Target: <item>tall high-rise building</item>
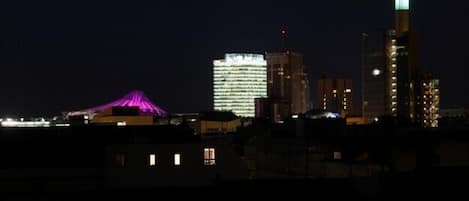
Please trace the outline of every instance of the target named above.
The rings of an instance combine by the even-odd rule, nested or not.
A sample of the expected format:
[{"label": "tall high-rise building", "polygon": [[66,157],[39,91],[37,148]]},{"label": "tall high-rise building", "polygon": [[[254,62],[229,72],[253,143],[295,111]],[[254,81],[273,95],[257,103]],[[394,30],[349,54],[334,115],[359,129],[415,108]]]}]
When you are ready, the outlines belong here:
[{"label": "tall high-rise building", "polygon": [[268,68],[268,94],[269,98],[280,99],[287,101],[290,106],[289,108],[290,114],[298,114],[306,112],[310,109],[309,92],[309,83],[304,63],[303,62],[303,55],[301,54],[289,51],[273,53],[266,53],[266,56]]},{"label": "tall high-rise building", "polygon": [[422,112],[423,114],[421,120],[423,127],[429,128],[433,128],[438,127],[438,121],[440,113],[439,106],[440,101],[439,84],[439,80],[434,78],[430,75],[426,75],[422,80],[421,86],[422,88]]},{"label": "tall high-rise building", "polygon": [[213,64],[214,76],[213,80],[214,96],[214,110],[221,111],[231,111],[239,116],[246,117],[255,117],[255,99],[258,98],[267,97],[267,63],[262,54],[226,54],[225,59],[219,60],[214,60]]},{"label": "tall high-rise building", "polygon": [[390,113],[389,103],[386,97],[387,93],[387,83],[386,83],[388,75],[387,66],[386,41],[388,41],[390,36],[389,32],[381,32],[367,33],[362,35],[362,108],[362,113],[364,118],[367,122],[371,122],[376,118]]},{"label": "tall high-rise building", "polygon": [[352,79],[329,79],[325,77],[317,81],[317,97],[316,104],[315,108],[321,109],[333,112],[340,113],[344,117],[352,112]]},{"label": "tall high-rise building", "polygon": [[395,0],[395,8],[396,24],[395,29],[386,31],[378,34],[363,34],[363,52],[362,81],[363,93],[362,98],[363,116],[369,122],[380,116],[390,115],[399,118],[402,122],[411,123],[416,123],[422,114],[419,112],[421,107],[420,102],[420,85],[417,58],[417,34],[411,31],[410,22],[410,11],[411,5],[409,0]]}]

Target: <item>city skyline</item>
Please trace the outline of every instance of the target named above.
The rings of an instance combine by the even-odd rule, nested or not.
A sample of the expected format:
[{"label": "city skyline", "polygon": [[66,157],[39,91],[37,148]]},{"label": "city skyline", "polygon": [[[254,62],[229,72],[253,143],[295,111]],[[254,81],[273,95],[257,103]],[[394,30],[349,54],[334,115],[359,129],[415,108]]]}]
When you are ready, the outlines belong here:
[{"label": "city skyline", "polygon": [[[58,4],[46,9],[47,4],[36,6],[43,9],[20,11],[21,6],[13,2],[1,8],[8,8],[0,17],[7,30],[1,34],[1,64],[4,68],[1,90],[4,98],[0,102],[0,115],[17,115],[59,114],[64,111],[71,111],[104,102],[133,89],[140,89],[146,92],[150,98],[171,112],[187,112],[207,110],[211,109],[211,60],[222,57],[225,52],[255,52],[260,53],[277,50],[281,47],[280,29],[285,28],[289,31],[288,46],[304,55],[310,81],[310,94],[316,94],[315,82],[323,74],[342,77],[350,77],[358,84],[360,79],[360,47],[361,33],[379,28],[386,29],[394,25],[393,11],[395,2],[389,1],[378,2],[366,1],[358,3],[342,1],[322,2],[317,6],[328,7],[327,11],[303,12],[310,8],[312,3],[299,2],[300,6],[283,7],[280,3],[254,2],[247,8],[243,5],[212,5],[205,3],[183,7],[183,14],[191,14],[190,6],[216,8],[216,13],[202,15],[191,19],[184,15],[156,23],[151,20],[165,15],[164,8],[174,10],[182,6],[174,3],[163,3],[148,6],[159,10],[144,9],[142,5],[125,6],[118,4],[113,5],[108,16],[102,16],[100,10],[105,4],[86,9],[90,14],[86,16],[80,15],[80,8],[87,8],[86,2],[76,8],[72,8],[66,3]],[[467,31],[463,26],[456,32],[443,32],[463,21],[463,2],[458,2],[458,6],[450,4],[439,4],[431,2],[417,2],[413,20],[422,36],[420,46],[422,51],[420,68],[437,75],[442,82],[441,107],[465,106],[469,99],[466,95],[449,89],[457,87],[466,70],[462,54],[463,47],[468,41],[463,37]],[[246,16],[238,18],[224,15],[246,8]],[[354,107],[359,109],[360,90],[354,90]],[[285,11],[287,18],[275,17],[270,11]],[[266,23],[251,22],[247,20],[260,16]],[[145,10],[141,15],[130,16],[140,10]],[[189,97],[193,101],[188,105],[185,100]],[[463,85],[461,91],[468,91],[467,86]],[[222,25],[223,20],[232,25]],[[56,19],[57,14],[64,19]],[[121,12],[129,14],[120,16]],[[213,15],[220,18],[212,19]]]}]

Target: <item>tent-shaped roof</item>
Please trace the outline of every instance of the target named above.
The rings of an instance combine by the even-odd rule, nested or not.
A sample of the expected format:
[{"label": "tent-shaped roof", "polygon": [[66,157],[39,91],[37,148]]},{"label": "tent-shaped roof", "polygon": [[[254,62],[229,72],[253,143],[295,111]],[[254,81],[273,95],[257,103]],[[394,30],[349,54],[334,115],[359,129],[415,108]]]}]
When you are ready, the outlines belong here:
[{"label": "tent-shaped roof", "polygon": [[123,97],[110,103],[99,106],[92,108],[87,109],[68,113],[67,116],[73,116],[95,114],[114,107],[139,107],[140,113],[150,115],[161,117],[166,116],[167,112],[163,110],[159,107],[154,104],[150,99],[148,99],[142,91],[135,90],[129,93]]}]

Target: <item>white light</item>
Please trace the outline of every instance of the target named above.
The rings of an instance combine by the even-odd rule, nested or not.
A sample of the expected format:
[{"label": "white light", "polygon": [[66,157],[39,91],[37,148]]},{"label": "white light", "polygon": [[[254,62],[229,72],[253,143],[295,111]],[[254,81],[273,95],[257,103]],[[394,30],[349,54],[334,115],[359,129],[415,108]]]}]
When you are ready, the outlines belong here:
[{"label": "white light", "polygon": [[350,89],[346,89],[345,93],[346,92],[347,93],[351,93],[353,91]]},{"label": "white light", "polygon": [[55,124],[56,127],[68,127],[71,125],[69,124]]},{"label": "white light", "polygon": [[395,9],[398,10],[409,10],[410,8],[410,4],[409,0],[395,0]]},{"label": "white light", "polygon": [[174,165],[179,166],[181,165],[181,154],[174,154]]},{"label": "white light", "polygon": [[7,121],[5,121],[1,122],[1,126],[4,127],[50,127],[50,122],[44,121],[31,121],[27,122],[15,121],[11,119],[7,119]]},{"label": "white light", "polygon": [[294,119],[298,119],[299,117],[299,115],[292,115],[293,120]]},{"label": "white light", "polygon": [[379,122],[379,118],[375,117],[377,118],[374,118],[374,122]]},{"label": "white light", "polygon": [[89,118],[88,114],[87,116],[86,114],[84,117],[85,120],[88,120]]},{"label": "white light", "polygon": [[333,90],[333,93],[337,93],[337,90]]},{"label": "white light", "polygon": [[117,126],[126,126],[126,122],[125,121],[123,122],[117,122]]},{"label": "white light", "polygon": [[378,76],[381,75],[381,70],[377,69],[375,69],[372,71],[372,75],[374,76]]},{"label": "white light", "polygon": [[149,157],[149,165],[152,166],[156,166],[156,155],[154,154],[150,154]]}]

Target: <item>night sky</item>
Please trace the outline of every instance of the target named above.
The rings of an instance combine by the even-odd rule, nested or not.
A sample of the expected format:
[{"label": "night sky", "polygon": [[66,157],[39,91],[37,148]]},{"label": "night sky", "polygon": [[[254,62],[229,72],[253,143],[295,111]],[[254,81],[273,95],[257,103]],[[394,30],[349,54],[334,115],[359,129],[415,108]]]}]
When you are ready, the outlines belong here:
[{"label": "night sky", "polygon": [[[18,115],[31,116],[60,114],[60,112],[87,108],[114,100],[135,89],[143,90],[156,104],[171,112],[197,112],[210,109],[212,100],[212,60],[222,58],[226,52],[239,52],[260,53],[280,49],[280,29],[285,26],[289,33],[289,47],[303,53],[310,77],[312,99],[315,94],[316,80],[324,74],[329,76],[350,78],[354,79],[354,100],[356,109],[360,101],[360,63],[361,33],[378,29],[392,28],[394,23],[393,12],[393,0],[331,0],[323,1],[309,0],[268,1],[262,0],[198,1],[159,0],[143,3],[132,1],[18,1],[0,2],[0,82],[0,115]],[[413,28],[420,33],[420,69],[432,72],[441,79],[441,107],[469,106],[468,64],[469,36],[469,7],[467,1],[455,0],[436,1],[418,0],[415,4]]]}]

